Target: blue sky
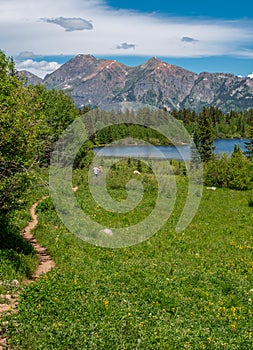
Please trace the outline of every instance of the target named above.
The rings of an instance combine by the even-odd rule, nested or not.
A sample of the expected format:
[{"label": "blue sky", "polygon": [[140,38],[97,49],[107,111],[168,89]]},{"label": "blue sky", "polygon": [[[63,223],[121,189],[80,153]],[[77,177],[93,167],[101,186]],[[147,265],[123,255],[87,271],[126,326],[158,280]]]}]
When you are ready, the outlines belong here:
[{"label": "blue sky", "polygon": [[115,8],[122,9],[133,9],[142,12],[148,12],[146,13],[154,12],[162,14],[177,16],[187,16],[216,18],[227,19],[249,18],[253,18],[253,6],[249,0],[235,1],[228,1],[214,0],[210,1],[196,0],[192,1],[186,0],[185,1],[179,0],[131,0],[108,0],[107,4]]},{"label": "blue sky", "polygon": [[121,62],[128,65],[137,65],[143,63],[146,59],[155,56],[169,63],[178,65],[184,68],[198,73],[202,71],[215,72],[226,72],[246,76],[253,73],[253,5],[247,0],[242,0],[238,2],[213,0],[208,2],[203,1],[157,0],[138,1],[128,0],[53,0],[44,0],[40,2],[33,0],[0,0],[0,37],[1,49],[14,58],[18,69],[26,69],[42,77],[56,69],[68,59],[78,54],[92,54],[96,57],[116,59]]}]

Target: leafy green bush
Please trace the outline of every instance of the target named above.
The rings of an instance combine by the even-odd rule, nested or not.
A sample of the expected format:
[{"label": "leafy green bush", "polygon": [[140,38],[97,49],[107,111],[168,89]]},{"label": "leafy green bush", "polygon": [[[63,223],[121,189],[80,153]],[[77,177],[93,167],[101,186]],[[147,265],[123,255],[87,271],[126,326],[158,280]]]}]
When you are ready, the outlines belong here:
[{"label": "leafy green bush", "polygon": [[208,186],[212,186],[223,187],[238,190],[247,190],[253,187],[253,166],[252,162],[245,157],[239,147],[235,147],[235,149],[230,158],[224,153],[221,158],[215,158],[211,160],[205,164],[205,184]]},{"label": "leafy green bush", "polygon": [[40,213],[54,210],[54,206],[52,201],[50,197],[49,197],[47,198],[46,198],[41,202],[37,205],[36,209],[36,213]]}]

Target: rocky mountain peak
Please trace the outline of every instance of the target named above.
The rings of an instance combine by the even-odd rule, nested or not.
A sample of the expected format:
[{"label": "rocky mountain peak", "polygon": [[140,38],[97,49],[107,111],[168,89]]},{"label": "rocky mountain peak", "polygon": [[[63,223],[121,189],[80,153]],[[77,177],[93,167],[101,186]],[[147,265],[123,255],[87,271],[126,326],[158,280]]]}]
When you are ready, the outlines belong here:
[{"label": "rocky mountain peak", "polygon": [[158,66],[163,64],[164,62],[159,59],[157,57],[153,57],[151,58],[139,66],[144,69],[150,68],[148,69],[152,69]]},{"label": "rocky mountain peak", "polygon": [[[170,109],[188,108],[192,110],[199,111],[205,106],[214,106],[221,109],[225,112],[232,110],[241,110],[253,107],[253,79],[238,77],[232,74],[222,73],[211,73],[205,72],[197,74],[177,66],[164,62],[156,57],[151,58],[142,64],[136,67],[128,67],[114,60],[106,59],[97,59],[91,55],[80,54],[68,61],[53,73],[49,74],[44,78],[43,83],[49,88],[63,89],[70,93],[77,106],[88,105],[95,105],[99,106],[124,101],[145,103],[159,107],[166,105]],[[36,80],[31,79],[31,84]]]}]

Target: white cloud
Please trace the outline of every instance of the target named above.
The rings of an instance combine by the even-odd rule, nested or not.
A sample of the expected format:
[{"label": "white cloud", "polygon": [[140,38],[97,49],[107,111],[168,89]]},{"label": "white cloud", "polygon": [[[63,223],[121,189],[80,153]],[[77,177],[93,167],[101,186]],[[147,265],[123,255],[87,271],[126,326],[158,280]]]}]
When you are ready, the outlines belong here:
[{"label": "white cloud", "polygon": [[[38,2],[34,0],[1,0],[0,27],[0,38],[1,48],[9,55],[15,56],[22,51],[40,52],[44,55],[89,53],[96,55],[114,55],[125,54],[127,43],[136,43],[136,50],[127,50],[127,54],[136,55],[174,57],[195,57],[229,55],[240,56],[241,52],[245,57],[253,41],[253,24],[249,21],[226,21],[184,17],[180,18],[161,16],[157,14],[142,14],[135,11],[115,10],[106,5],[106,0],[45,0]],[[80,30],[90,26],[94,26],[93,30]],[[59,25],[69,31],[60,30]],[[116,47],[114,43],[123,43]],[[47,20],[41,22],[40,17]],[[195,43],[198,39],[197,45],[189,45]],[[59,24],[54,26],[47,23]]]},{"label": "white cloud", "polygon": [[122,43],[116,46],[116,49],[122,49],[126,50],[131,49],[135,49],[136,45],[134,44],[130,44],[125,42],[123,43]]},{"label": "white cloud", "polygon": [[52,72],[59,68],[61,65],[56,62],[38,61],[40,62],[35,61],[31,59],[26,59],[28,60],[18,61],[15,62],[15,66],[17,70],[27,70],[36,75],[42,78],[47,74]]},{"label": "white cloud", "polygon": [[195,43],[199,41],[199,40],[189,37],[185,36],[181,38],[182,43],[183,42],[190,43]]},{"label": "white cloud", "polygon": [[59,17],[55,18],[41,18],[42,21],[49,23],[56,24],[62,27],[67,31],[87,30],[91,30],[94,28],[93,27],[92,23],[82,18],[70,18]]},{"label": "white cloud", "polygon": [[253,50],[251,49],[241,49],[243,50],[233,52],[234,55],[239,57],[240,58],[251,58],[252,60],[253,56]]}]

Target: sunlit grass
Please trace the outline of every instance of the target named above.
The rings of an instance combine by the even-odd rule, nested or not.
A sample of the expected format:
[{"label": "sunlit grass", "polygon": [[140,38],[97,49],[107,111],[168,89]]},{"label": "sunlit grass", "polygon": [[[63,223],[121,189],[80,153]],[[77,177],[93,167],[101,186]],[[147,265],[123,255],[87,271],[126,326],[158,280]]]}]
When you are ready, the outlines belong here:
[{"label": "sunlit grass", "polygon": [[[50,205],[39,208],[40,223],[35,232],[37,239],[48,248],[58,267],[36,282],[24,289],[20,298],[19,313],[12,316],[13,326],[9,328],[10,341],[14,349],[141,349],[251,349],[253,344],[252,332],[253,328],[252,312],[253,290],[253,241],[252,232],[253,212],[248,203],[248,193],[221,189],[214,191],[205,190],[197,214],[187,229],[179,234],[174,230],[187,194],[187,183],[183,177],[177,177],[178,188],[176,206],[167,223],[151,238],[140,244],[128,248],[114,249],[96,247],[80,240],[66,230]],[[96,211],[96,218],[101,222],[112,225],[121,223],[118,217],[107,213],[99,206],[96,210],[94,201],[88,190],[85,174],[77,172],[75,180],[79,187],[76,196],[86,212],[91,215]],[[129,225],[143,217],[143,211],[148,213],[156,197],[156,184],[149,188],[139,209],[128,217]],[[112,188],[108,187],[115,199],[124,198],[124,187]]]}]

